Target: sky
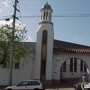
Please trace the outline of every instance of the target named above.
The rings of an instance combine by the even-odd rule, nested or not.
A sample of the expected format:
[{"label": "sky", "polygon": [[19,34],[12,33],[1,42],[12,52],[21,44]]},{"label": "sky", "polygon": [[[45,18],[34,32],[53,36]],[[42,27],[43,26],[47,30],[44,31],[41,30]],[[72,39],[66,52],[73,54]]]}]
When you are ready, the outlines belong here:
[{"label": "sky", "polygon": [[[26,36],[26,41],[35,42],[36,42],[37,30],[41,17],[37,17],[41,15],[40,10],[47,1],[53,10],[52,19],[54,30],[54,39],[68,42],[80,44],[90,46],[90,0],[18,0],[19,2],[17,6],[17,7],[20,11],[19,13],[17,10],[16,15],[18,18],[19,16],[19,20],[15,20],[17,21],[15,22],[23,27],[26,26],[27,31],[28,29]],[[13,20],[12,19],[9,21],[5,21],[5,18],[11,18],[14,12],[14,8],[13,7],[15,0],[0,0],[0,24],[11,23],[12,23]]]}]

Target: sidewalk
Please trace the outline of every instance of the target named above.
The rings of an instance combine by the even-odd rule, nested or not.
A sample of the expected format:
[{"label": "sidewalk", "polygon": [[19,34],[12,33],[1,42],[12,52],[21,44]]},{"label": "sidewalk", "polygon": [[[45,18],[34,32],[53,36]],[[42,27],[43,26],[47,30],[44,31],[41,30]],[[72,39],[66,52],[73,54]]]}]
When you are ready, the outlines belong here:
[{"label": "sidewalk", "polygon": [[[63,83],[61,84],[49,86],[44,87],[47,89],[45,90],[63,90],[59,88],[73,88],[73,84],[67,83]],[[0,85],[0,90],[2,90],[6,87],[8,86],[6,85]]]},{"label": "sidewalk", "polygon": [[46,86],[46,89],[50,89],[63,88],[73,88],[73,84],[71,83],[62,83],[62,84],[50,86]]}]

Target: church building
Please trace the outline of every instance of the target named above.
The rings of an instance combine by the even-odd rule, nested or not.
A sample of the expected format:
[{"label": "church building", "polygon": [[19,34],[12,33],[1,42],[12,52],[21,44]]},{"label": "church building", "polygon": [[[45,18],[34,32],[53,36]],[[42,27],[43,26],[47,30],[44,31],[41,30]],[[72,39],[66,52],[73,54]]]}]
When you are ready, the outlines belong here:
[{"label": "church building", "polygon": [[[13,69],[13,77],[12,82],[13,80],[13,85],[14,85],[25,79],[25,80],[28,79],[40,80],[42,82],[46,85],[50,85],[62,83],[64,82],[69,83],[75,83],[72,81],[76,81],[82,78],[82,77],[85,73],[88,77],[88,80],[90,80],[90,46],[87,46],[73,43],[69,42],[67,42],[59,40],[55,40],[54,37],[54,22],[52,22],[52,18],[53,10],[49,4],[47,3],[44,5],[43,5],[40,11],[41,11],[41,19],[38,26],[37,35],[36,39],[37,38],[36,42],[25,42],[26,49],[27,48],[32,47],[35,49],[36,53],[31,56],[35,58],[33,58],[27,57],[28,61],[22,62],[18,65],[20,65],[18,69],[16,68]],[[0,69],[0,85],[8,85],[9,81],[9,69],[1,68]]]},{"label": "church building", "polygon": [[58,83],[62,82],[66,82],[71,81],[71,82],[79,79],[85,74],[89,75],[88,80],[90,76],[89,74],[90,66],[90,47],[88,46],[81,45],[73,43],[63,41],[55,40],[54,37],[54,30],[53,26],[52,17],[53,10],[49,4],[47,2],[41,9],[41,22],[40,20],[37,32],[36,51],[36,55],[35,64],[34,79],[36,79],[40,80],[44,83],[50,85],[54,83],[60,84]]}]

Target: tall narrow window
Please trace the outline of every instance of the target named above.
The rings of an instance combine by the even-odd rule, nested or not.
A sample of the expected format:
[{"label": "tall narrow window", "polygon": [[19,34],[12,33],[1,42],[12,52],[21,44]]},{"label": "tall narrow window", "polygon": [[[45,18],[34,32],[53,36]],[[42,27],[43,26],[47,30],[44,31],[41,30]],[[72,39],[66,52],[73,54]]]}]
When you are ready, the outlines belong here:
[{"label": "tall narrow window", "polygon": [[77,60],[78,59],[74,58],[74,72],[77,72]]},{"label": "tall narrow window", "polygon": [[41,80],[45,80],[46,70],[46,61],[47,57],[46,59],[47,55],[47,31],[45,29],[42,33],[42,43],[41,56],[41,72],[40,76],[41,74],[40,78]]},{"label": "tall narrow window", "polygon": [[70,58],[70,72],[73,72],[73,58]]},{"label": "tall narrow window", "polygon": [[48,18],[48,12],[46,12],[46,21]]},{"label": "tall narrow window", "polygon": [[66,72],[66,60],[63,64],[62,69],[63,72]]},{"label": "tall narrow window", "polygon": [[45,13],[44,11],[43,20],[45,20]]},{"label": "tall narrow window", "polygon": [[84,65],[84,72],[87,72],[87,68],[85,64]]},{"label": "tall narrow window", "polygon": [[80,68],[80,72],[83,72],[83,61],[81,59]]},{"label": "tall narrow window", "polygon": [[16,63],[15,64],[15,69],[19,69],[19,62],[18,62]]}]

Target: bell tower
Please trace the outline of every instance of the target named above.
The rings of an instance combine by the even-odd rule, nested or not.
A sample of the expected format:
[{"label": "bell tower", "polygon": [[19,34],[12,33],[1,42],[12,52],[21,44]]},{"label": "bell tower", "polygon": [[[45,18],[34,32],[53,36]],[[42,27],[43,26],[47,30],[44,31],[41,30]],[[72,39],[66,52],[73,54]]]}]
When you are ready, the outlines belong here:
[{"label": "bell tower", "polygon": [[35,68],[35,77],[33,78],[40,80],[44,83],[48,85],[51,85],[52,83],[52,64],[53,50],[53,46],[54,32],[52,20],[52,16],[53,10],[52,11],[50,4],[49,6],[48,2],[44,5],[43,5],[40,11],[41,11],[41,22],[40,20],[37,32],[37,36],[36,47],[36,53]]}]

